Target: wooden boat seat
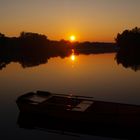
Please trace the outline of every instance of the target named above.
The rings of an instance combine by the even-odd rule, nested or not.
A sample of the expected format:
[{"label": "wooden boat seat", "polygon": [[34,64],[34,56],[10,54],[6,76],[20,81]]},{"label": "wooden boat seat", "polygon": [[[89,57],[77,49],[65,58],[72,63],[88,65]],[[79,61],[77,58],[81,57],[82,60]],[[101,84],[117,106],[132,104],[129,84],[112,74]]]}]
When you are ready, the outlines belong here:
[{"label": "wooden boat seat", "polygon": [[37,104],[45,102],[47,100],[53,96],[46,96],[44,99],[44,96],[32,95],[34,96],[28,97],[30,100],[32,104]]},{"label": "wooden boat seat", "polygon": [[92,101],[81,101],[78,105],[73,108],[72,111],[78,111],[83,112],[87,110],[94,102]]}]

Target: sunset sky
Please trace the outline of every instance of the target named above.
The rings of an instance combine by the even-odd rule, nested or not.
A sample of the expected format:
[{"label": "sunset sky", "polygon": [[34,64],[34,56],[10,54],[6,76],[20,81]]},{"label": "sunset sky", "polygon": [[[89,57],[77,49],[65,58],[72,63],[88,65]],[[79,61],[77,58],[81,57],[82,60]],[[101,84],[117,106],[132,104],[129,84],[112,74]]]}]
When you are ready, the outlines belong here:
[{"label": "sunset sky", "polygon": [[11,36],[18,36],[21,31],[25,31],[36,32],[41,33],[47,35],[49,39],[59,40],[62,39],[68,39],[70,35],[75,35],[78,41],[113,41],[117,33],[122,31],[125,29],[130,29],[136,26],[140,27],[140,0],[0,0],[0,31],[6,35]]}]

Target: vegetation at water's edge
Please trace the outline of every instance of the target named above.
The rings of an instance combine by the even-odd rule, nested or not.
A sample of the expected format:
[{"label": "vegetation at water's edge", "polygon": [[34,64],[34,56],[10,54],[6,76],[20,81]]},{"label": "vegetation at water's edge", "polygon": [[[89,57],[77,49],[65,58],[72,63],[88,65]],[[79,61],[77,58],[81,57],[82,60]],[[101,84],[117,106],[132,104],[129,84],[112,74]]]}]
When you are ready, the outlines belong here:
[{"label": "vegetation at water's edge", "polygon": [[136,27],[131,30],[126,30],[122,32],[123,33],[117,35],[116,41],[118,48],[119,48],[117,53],[116,58],[118,64],[122,64],[123,66],[127,68],[130,67],[134,70],[136,71],[140,69],[140,28]]},{"label": "vegetation at water's edge", "polygon": [[140,28],[136,27],[134,29],[130,30],[126,30],[121,33],[122,34],[119,33],[116,38],[116,43],[93,42],[72,42],[65,40],[56,41],[54,40],[49,40],[47,36],[41,34],[29,32],[23,32],[18,36],[20,37],[8,37],[1,33],[0,34],[0,69],[1,69],[11,62],[19,62],[24,67],[28,67],[37,65],[42,64],[47,62],[49,58],[54,57],[60,56],[62,58],[69,56],[71,54],[71,50],[74,49],[76,54],[89,54],[102,53],[117,52],[116,59],[118,64],[121,64],[120,63],[125,67],[130,67],[136,70],[140,69],[139,67],[140,63]]},{"label": "vegetation at water's edge", "polygon": [[46,50],[59,52],[61,51],[63,52],[67,50],[72,49],[72,48],[77,49],[78,52],[85,50],[88,51],[94,51],[98,53],[106,52],[108,51],[109,52],[115,51],[115,48],[113,43],[109,43],[89,42],[73,42],[73,43],[69,41],[65,40],[56,41],[52,40],[49,40],[47,36],[36,33],[26,32],[22,32],[19,37],[7,37],[3,34],[0,33],[0,50],[4,50],[17,51],[21,50],[23,51],[27,49],[27,50],[31,50],[31,48],[34,52],[37,50]]},{"label": "vegetation at water's edge", "polygon": [[120,34],[119,32],[118,34],[116,39],[115,39],[118,46],[123,47],[124,47],[128,46],[126,47],[130,46],[134,48],[137,46],[140,46],[140,28],[136,27],[131,30],[125,30]]},{"label": "vegetation at water's edge", "polygon": [[63,58],[68,56],[72,53],[72,49],[76,50],[75,51],[75,54],[83,53],[84,54],[99,53],[103,53],[114,52],[115,50],[114,44],[110,43],[106,43],[82,42],[83,43],[75,42],[71,43],[70,41],[62,40],[59,41],[49,40],[47,36],[41,34],[28,32],[22,32],[19,37],[8,37],[3,34],[0,34],[0,69],[2,69],[12,62],[17,62],[21,64],[24,68],[28,67],[35,66],[42,64],[47,63],[50,58],[59,56],[59,57]]}]

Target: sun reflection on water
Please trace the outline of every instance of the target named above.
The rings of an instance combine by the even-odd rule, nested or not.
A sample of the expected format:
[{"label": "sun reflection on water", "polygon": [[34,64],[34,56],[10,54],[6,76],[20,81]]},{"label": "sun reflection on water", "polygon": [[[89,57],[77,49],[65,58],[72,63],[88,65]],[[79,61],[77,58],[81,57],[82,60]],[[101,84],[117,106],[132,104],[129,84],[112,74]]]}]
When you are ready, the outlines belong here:
[{"label": "sun reflection on water", "polygon": [[70,57],[71,60],[74,61],[75,61],[76,58],[74,53],[74,49],[72,49],[72,53]]},{"label": "sun reflection on water", "polygon": [[74,67],[74,63],[76,60],[76,56],[73,48],[72,50],[72,54],[70,55],[70,59],[72,63],[72,67]]},{"label": "sun reflection on water", "polygon": [[71,55],[71,60],[74,61],[75,61],[75,55]]}]

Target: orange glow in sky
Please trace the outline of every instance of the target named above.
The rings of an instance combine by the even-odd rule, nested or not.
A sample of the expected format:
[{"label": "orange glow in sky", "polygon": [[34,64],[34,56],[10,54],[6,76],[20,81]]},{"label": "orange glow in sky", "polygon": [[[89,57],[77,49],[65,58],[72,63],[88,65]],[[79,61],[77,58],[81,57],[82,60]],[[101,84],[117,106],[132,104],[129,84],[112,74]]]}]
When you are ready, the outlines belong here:
[{"label": "orange glow in sky", "polygon": [[14,2],[10,0],[3,0],[3,2],[0,2],[0,19],[2,19],[0,25],[0,32],[8,36],[19,36],[19,33],[23,31],[32,32],[43,34],[45,34],[49,39],[54,40],[59,40],[63,39],[73,41],[78,40],[79,42],[86,41],[101,41],[110,42],[115,41],[114,39],[117,35],[119,33],[126,29],[131,29],[137,26],[140,27],[140,13],[139,15],[140,0],[98,0],[33,0],[25,1],[13,0]]}]

